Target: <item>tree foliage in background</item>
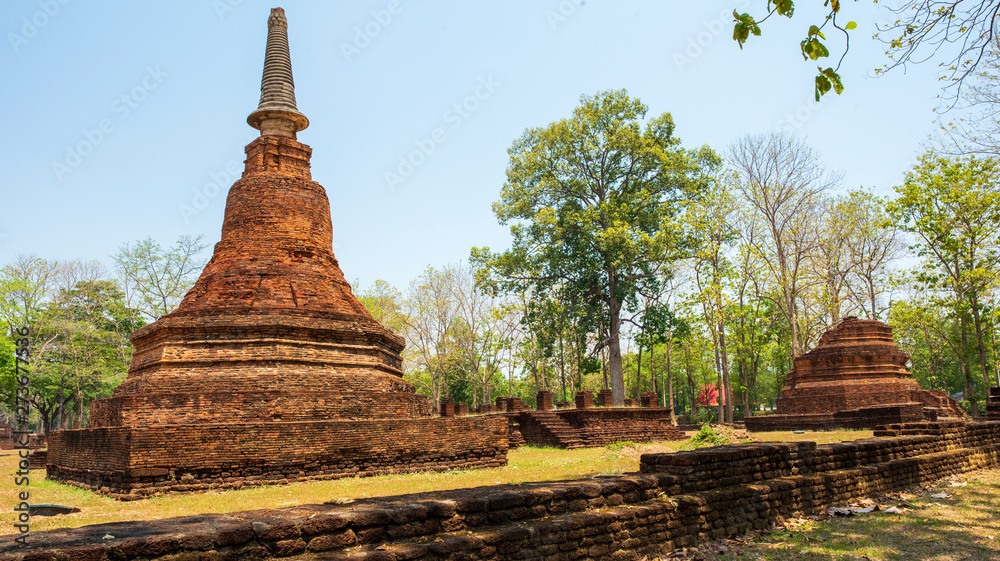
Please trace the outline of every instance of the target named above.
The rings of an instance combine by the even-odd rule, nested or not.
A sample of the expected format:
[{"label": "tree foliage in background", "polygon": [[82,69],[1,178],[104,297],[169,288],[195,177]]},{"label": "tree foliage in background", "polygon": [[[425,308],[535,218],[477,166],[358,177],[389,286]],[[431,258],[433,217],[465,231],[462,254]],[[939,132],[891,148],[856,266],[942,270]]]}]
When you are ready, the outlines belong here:
[{"label": "tree foliage in background", "polygon": [[784,314],[790,330],[792,357],[798,357],[804,352],[803,319],[800,309],[803,296],[817,280],[808,276],[807,270],[821,243],[816,217],[822,215],[821,204],[823,194],[841,182],[839,174],[827,174],[814,153],[804,142],[783,134],[774,133],[769,135],[745,136],[730,146],[727,158],[735,173],[735,189],[749,205],[748,219],[761,222],[755,228],[759,233],[747,247],[763,265],[778,290],[773,304]]},{"label": "tree foliage in background", "polygon": [[907,173],[904,183],[896,189],[899,195],[888,207],[905,230],[915,235],[918,241],[914,247],[918,256],[923,258],[922,267],[914,272],[913,281],[947,307],[958,320],[960,342],[959,353],[963,360],[966,377],[966,396],[976,395],[971,371],[979,369],[985,388],[991,385],[991,372],[996,365],[989,358],[988,303],[990,292],[997,284],[997,270],[1000,265],[1000,163],[996,160],[972,158],[948,158],[926,153],[914,169]]},{"label": "tree foliage in background", "polygon": [[[519,397],[531,406],[539,390],[553,390],[560,400],[571,401],[575,391],[611,388],[619,401],[651,391],[690,422],[742,419],[773,407],[795,357],[809,350],[822,332],[849,315],[888,320],[901,347],[911,355],[910,370],[923,387],[952,393],[975,416],[1000,361],[997,330],[1000,325],[1000,165],[995,157],[954,157],[940,151],[922,156],[890,199],[860,189],[830,194],[838,175],[825,173],[815,154],[798,139],[782,135],[744,136],[731,146],[725,166],[707,147],[694,152],[681,148],[668,114],[645,121],[646,107],[622,91],[586,96],[570,118],[525,133],[511,146],[508,179],[493,210],[515,235],[511,250],[500,254],[473,247],[469,263],[428,268],[402,292],[381,279],[357,294],[374,319],[406,338],[403,375],[437,404],[446,396],[475,407],[499,396]],[[114,258],[117,278],[96,262],[53,262],[34,256],[18,256],[0,269],[0,314],[6,329],[31,327],[33,426],[45,431],[86,424],[90,401],[108,396],[123,377],[132,352],[128,337],[145,323],[170,311],[194,282],[203,243],[184,237],[166,251],[151,239],[125,245]],[[9,402],[13,394],[9,341],[0,342],[0,397]],[[697,399],[707,385],[717,389],[725,406],[707,407]]]},{"label": "tree foliage in background", "polygon": [[513,241],[511,249],[497,255],[485,248],[473,250],[473,262],[496,283],[511,291],[530,289],[543,295],[557,288],[573,302],[600,301],[608,324],[607,336],[597,345],[608,348],[610,383],[616,405],[623,403],[625,392],[621,355],[621,316],[623,307],[635,306],[638,291],[652,287],[693,242],[684,232],[678,219],[685,206],[707,188],[718,161],[709,148],[694,152],[681,149],[670,114],[663,114],[642,125],[648,108],[622,90],[582,97],[571,118],[526,131],[510,148],[506,182],[493,209],[501,224],[510,224]]},{"label": "tree foliage in background", "polygon": [[[37,427],[42,431],[86,425],[90,401],[108,396],[124,378],[133,351],[129,339],[134,331],[175,303],[193,285],[193,268],[200,267],[195,257],[205,246],[197,239],[182,237],[171,251],[164,251],[150,239],[134,244],[126,244],[114,260],[119,266],[119,278],[112,278],[104,265],[96,261],[50,261],[34,256],[18,256],[0,270],[0,313],[7,332],[22,327],[30,328],[31,383],[28,399],[38,416]],[[14,385],[4,378],[0,388],[4,402],[13,399]]]},{"label": "tree foliage in background", "polygon": [[179,237],[173,246],[165,250],[152,238],[122,245],[118,253],[112,257],[127,301],[133,308],[139,310],[146,319],[154,321],[174,310],[188,290],[193,286],[206,262],[198,257],[207,247],[201,236],[193,237],[185,235]]}]

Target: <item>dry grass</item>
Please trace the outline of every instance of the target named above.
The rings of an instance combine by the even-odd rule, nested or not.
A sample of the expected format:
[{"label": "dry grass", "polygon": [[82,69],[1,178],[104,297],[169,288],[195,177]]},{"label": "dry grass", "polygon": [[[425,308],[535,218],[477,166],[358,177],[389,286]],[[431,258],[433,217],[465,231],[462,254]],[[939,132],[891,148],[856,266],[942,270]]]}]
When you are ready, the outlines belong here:
[{"label": "dry grass", "polygon": [[[82,512],[61,516],[32,518],[32,531],[81,526],[100,523],[133,520],[148,520],[203,513],[220,513],[324,502],[339,498],[373,497],[509,483],[585,478],[637,471],[640,453],[675,451],[680,441],[632,446],[570,450],[524,447],[508,452],[508,466],[494,469],[419,473],[309,482],[218,492],[167,495],[141,501],[121,502],[70,486],[44,480],[45,470],[31,470],[31,504],[58,504],[80,507]],[[0,497],[6,497],[10,504],[0,522],[9,528],[14,519],[13,508],[17,491],[13,477],[0,478]],[[0,458],[0,473],[14,474],[18,457],[6,450]]]},{"label": "dry grass", "polygon": [[[710,561],[748,561],[752,560],[787,561],[901,561],[905,560],[972,561],[1000,560],[1000,468],[966,474],[923,487],[875,498],[882,510],[894,506],[901,509],[901,515],[882,512],[822,520],[792,520],[768,533],[743,539],[704,545],[694,550],[677,552],[665,559],[684,559]],[[930,495],[946,492],[951,497],[935,498]]]},{"label": "dry grass", "polygon": [[[637,471],[641,453],[675,452],[683,442],[658,443],[569,450],[526,447],[508,453],[508,466],[496,469],[405,474],[311,482],[219,492],[168,495],[140,501],[121,502],[44,479],[45,470],[31,470],[31,504],[59,504],[80,507],[82,512],[61,516],[32,518],[33,531],[129,520],[148,520],[203,513],[220,513],[324,502],[339,498],[362,498],[520,482],[586,478],[598,475],[613,475]],[[834,442],[871,436],[870,431],[810,432],[799,436],[788,432],[754,434],[762,440],[815,440],[821,442]],[[14,485],[14,477],[0,478],[0,497],[7,497],[9,505],[0,521],[9,528],[14,519],[13,508],[19,488]],[[14,474],[18,459],[12,451],[3,451],[0,456],[0,473]]]}]

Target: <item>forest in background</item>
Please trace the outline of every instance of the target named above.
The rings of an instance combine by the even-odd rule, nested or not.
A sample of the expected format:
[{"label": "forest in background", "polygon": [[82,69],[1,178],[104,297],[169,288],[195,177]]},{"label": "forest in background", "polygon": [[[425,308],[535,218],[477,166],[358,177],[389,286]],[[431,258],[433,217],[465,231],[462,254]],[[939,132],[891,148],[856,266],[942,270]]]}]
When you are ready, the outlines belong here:
[{"label": "forest in background", "polygon": [[[647,118],[647,107],[622,89],[585,96],[569,118],[526,131],[511,144],[506,179],[492,208],[500,224],[511,227],[512,248],[501,252],[472,246],[467,262],[430,266],[403,288],[379,280],[353,291],[377,320],[406,338],[404,374],[422,394],[477,405],[514,395],[533,405],[537,390],[553,390],[557,401],[572,401],[575,391],[611,388],[617,405],[646,391],[656,391],[660,403],[700,420],[735,420],[768,412],[795,358],[813,348],[822,334],[849,315],[888,322],[899,345],[911,355],[909,369],[921,387],[955,394],[971,416],[981,416],[987,387],[1000,384],[998,260],[1000,249],[1000,47],[994,42],[954,99],[971,117],[941,124],[942,134],[903,176],[890,197],[880,197],[862,186],[845,186],[802,139],[783,133],[741,136],[722,150],[683,147],[669,113]],[[125,243],[108,261],[55,261],[32,255],[18,255],[0,268],[0,317],[9,333],[30,326],[31,407],[40,431],[86,425],[91,400],[108,397],[125,376],[132,351],[129,334],[173,310],[205,266],[207,245],[199,238],[183,236],[167,247],[152,239]],[[12,337],[0,337],[0,391],[9,417],[14,405],[14,349]]]}]

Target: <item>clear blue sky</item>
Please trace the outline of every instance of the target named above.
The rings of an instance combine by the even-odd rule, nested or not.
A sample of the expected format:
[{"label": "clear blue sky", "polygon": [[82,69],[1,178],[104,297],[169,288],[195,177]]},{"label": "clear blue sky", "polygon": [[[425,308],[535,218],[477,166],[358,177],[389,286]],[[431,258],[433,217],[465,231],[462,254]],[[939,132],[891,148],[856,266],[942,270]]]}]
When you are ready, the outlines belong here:
[{"label": "clear blue sky", "polygon": [[[765,1],[574,0],[398,1],[311,2],[292,0],[281,3],[287,14],[298,105],[312,123],[298,138],[313,147],[313,177],[326,188],[331,200],[336,254],[348,279],[367,285],[380,277],[402,288],[428,265],[440,266],[466,259],[473,244],[505,249],[510,237],[490,211],[504,181],[508,147],[524,130],[569,116],[582,95],[623,87],[648,105],[651,116],[670,111],[685,147],[708,144],[720,152],[738,136],[784,128],[807,139],[828,167],[845,171],[845,187],[869,186],[886,195],[912,163],[933,125],[939,87],[932,64],[874,79],[871,71],[883,62],[883,45],[871,39],[874,19],[887,16],[869,3],[846,3],[845,10],[860,23],[842,72],[848,90],[816,106],[811,99],[815,64],[805,63],[796,49],[817,1],[799,3],[794,20],[773,21],[741,51],[731,39],[731,10],[760,12]],[[166,245],[182,234],[203,235],[212,244],[219,239],[227,189],[242,168],[243,147],[256,133],[244,120],[257,105],[269,10],[275,3],[252,0],[93,3],[80,0],[9,0],[0,5],[2,96],[0,264],[21,252],[51,259],[97,259],[106,262],[122,243],[151,236]],[[390,189],[384,175],[439,127],[445,137],[407,179]],[[462,115],[448,110],[463,101],[475,109]],[[78,160],[66,151],[82,145],[84,153]],[[186,217],[181,206],[203,208]]]}]

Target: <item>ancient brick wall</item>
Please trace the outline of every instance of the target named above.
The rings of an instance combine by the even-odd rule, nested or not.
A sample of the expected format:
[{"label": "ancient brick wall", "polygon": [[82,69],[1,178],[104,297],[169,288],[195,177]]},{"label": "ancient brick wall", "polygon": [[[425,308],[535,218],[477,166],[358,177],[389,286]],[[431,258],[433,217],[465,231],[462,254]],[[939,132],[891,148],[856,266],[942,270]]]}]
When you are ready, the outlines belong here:
[{"label": "ancient brick wall", "polygon": [[880,425],[937,420],[936,410],[927,408],[920,402],[912,402],[868,407],[823,414],[780,414],[749,417],[744,420],[746,427],[753,431],[816,430],[832,430],[840,428],[855,429],[870,429]]},{"label": "ancient brick wall", "polygon": [[496,406],[499,412],[505,413],[518,412],[526,410],[526,406],[520,398],[512,397],[498,397],[496,400]]},{"label": "ancient brick wall", "polygon": [[[597,408],[571,409],[552,411],[525,411],[517,415],[508,415],[508,430],[511,435],[516,431],[526,444],[534,446],[546,446],[568,448],[604,446],[618,441],[646,442],[684,439],[684,434],[672,425],[669,410],[662,408]],[[511,439],[511,448],[518,447],[516,441]]]},{"label": "ancient brick wall", "polygon": [[[449,559],[621,559],[660,554],[704,541],[769,527],[783,517],[808,515],[868,494],[893,490],[1000,463],[1000,422],[959,425],[931,423],[919,425],[899,425],[893,430],[933,433],[822,446],[806,443],[737,445],[670,455],[643,455],[642,466],[655,472],[594,479],[494,486],[365,500],[346,505],[322,504],[228,514],[200,515],[148,522],[119,523],[74,529],[32,533],[31,547],[18,548],[11,537],[0,539],[0,560],[113,559],[173,559],[182,556],[227,559],[268,559],[313,553],[351,560],[416,559],[433,561]],[[101,540],[106,533],[116,536],[115,540]]]},{"label": "ancient brick wall", "polygon": [[550,411],[554,409],[554,394],[550,391],[539,391],[536,396],[536,409],[540,411]]},{"label": "ancient brick wall", "polygon": [[506,466],[506,421],[500,416],[300,422],[241,423],[204,425],[170,425],[59,431],[53,434],[48,456],[48,477],[123,499],[140,499],[159,492],[180,492],[345,477],[428,470],[463,469]]},{"label": "ancient brick wall", "polygon": [[670,410],[665,408],[599,408],[595,409],[558,411],[558,415],[567,423],[576,429],[585,446],[602,446],[621,441],[644,442],[678,440],[684,440],[684,434],[672,425]]},{"label": "ancient brick wall", "polygon": [[94,401],[91,409],[90,426],[94,428],[121,426],[134,426],[218,421],[225,422],[252,422],[272,419],[282,421],[302,421],[318,419],[347,419],[368,417],[374,409],[386,416],[397,418],[427,417],[430,409],[430,398],[402,392],[322,392],[319,397],[316,391],[274,389],[276,390],[237,393],[223,392],[153,394],[134,396],[122,396]]}]

